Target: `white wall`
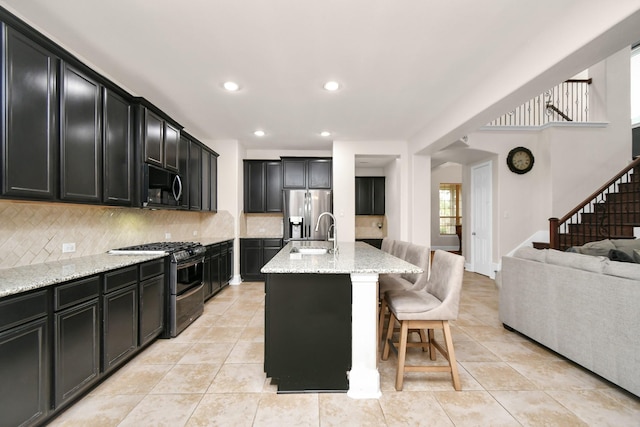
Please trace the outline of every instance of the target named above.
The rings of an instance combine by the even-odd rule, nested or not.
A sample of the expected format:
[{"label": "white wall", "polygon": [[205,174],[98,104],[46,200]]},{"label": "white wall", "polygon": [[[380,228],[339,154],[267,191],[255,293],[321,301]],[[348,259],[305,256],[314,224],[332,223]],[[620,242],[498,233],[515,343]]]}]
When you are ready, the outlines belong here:
[{"label": "white wall", "polygon": [[334,210],[338,224],[338,235],[339,241],[355,241],[355,159],[357,155],[387,155],[399,157],[398,159],[385,168],[386,184],[386,194],[390,197],[386,202],[387,209],[386,214],[387,218],[388,236],[393,238],[408,240],[409,236],[409,189],[410,169],[407,152],[407,144],[403,141],[334,141],[333,150],[333,176]]},{"label": "white wall", "polygon": [[[462,184],[462,166],[459,164],[448,163],[432,170],[431,177],[431,218],[430,223],[431,241],[430,245],[432,249],[455,250],[459,247],[459,241],[457,235],[440,235],[439,224],[439,185],[445,183],[458,183]],[[469,190],[468,187],[462,187],[463,194]]]},{"label": "white wall", "polygon": [[[599,119],[609,121],[602,126],[567,125],[553,126],[540,131],[515,131],[483,130],[467,135],[470,148],[487,152],[487,158],[495,154],[494,170],[494,230],[493,261],[498,264],[501,256],[508,253],[534,236],[548,232],[548,218],[564,215],[627,165],[631,158],[631,140],[629,86],[629,50],[625,49],[591,68],[589,74],[594,80],[591,88],[593,107]],[[509,150],[517,146],[529,147],[535,157],[534,168],[528,174],[518,175],[510,172],[506,165],[506,158]],[[463,186],[468,187],[468,164],[463,173]],[[469,241],[467,222],[463,220],[464,240]],[[469,207],[468,200],[465,195],[465,208]]]},{"label": "white wall", "polygon": [[238,284],[241,282],[240,275],[240,267],[239,263],[240,257],[239,243],[238,236],[240,235],[239,224],[239,220],[240,214],[243,208],[243,169],[242,160],[245,155],[245,148],[235,140],[219,141],[203,141],[203,143],[217,152],[220,156],[218,160],[218,211],[227,211],[233,216],[234,220],[235,251],[234,252],[234,276],[231,283]]}]

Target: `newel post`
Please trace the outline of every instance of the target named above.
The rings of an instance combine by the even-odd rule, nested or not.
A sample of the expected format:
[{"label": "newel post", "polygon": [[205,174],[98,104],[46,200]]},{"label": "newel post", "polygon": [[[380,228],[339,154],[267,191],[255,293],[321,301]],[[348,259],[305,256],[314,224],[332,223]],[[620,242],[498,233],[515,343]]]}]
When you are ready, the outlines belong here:
[{"label": "newel post", "polygon": [[550,244],[550,248],[555,249],[559,249],[559,240],[558,231],[559,219],[554,217],[553,218],[549,218]]}]

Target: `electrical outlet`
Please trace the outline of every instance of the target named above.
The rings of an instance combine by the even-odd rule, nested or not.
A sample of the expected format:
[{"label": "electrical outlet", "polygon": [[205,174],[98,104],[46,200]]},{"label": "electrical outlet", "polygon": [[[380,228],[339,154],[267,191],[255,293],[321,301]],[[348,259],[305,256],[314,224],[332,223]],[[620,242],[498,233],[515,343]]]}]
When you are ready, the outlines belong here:
[{"label": "electrical outlet", "polygon": [[195,229],[193,232],[193,236],[197,236],[198,233]]},{"label": "electrical outlet", "polygon": [[76,247],[75,243],[63,243],[62,246],[62,252],[65,253],[72,253],[76,251]]},{"label": "electrical outlet", "polygon": [[167,240],[171,239],[171,233],[167,232],[165,234],[165,239]]}]

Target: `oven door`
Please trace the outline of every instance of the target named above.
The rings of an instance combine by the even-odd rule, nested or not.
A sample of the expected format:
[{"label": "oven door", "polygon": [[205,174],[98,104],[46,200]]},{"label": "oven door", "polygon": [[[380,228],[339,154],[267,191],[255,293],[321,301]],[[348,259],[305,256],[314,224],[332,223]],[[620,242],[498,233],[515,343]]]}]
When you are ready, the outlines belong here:
[{"label": "oven door", "polygon": [[183,264],[178,264],[176,268],[176,280],[174,284],[171,284],[175,287],[170,292],[175,295],[180,295],[197,286],[202,285],[204,274],[204,258],[200,258]]},{"label": "oven door", "polygon": [[174,309],[170,330],[171,337],[175,337],[179,334],[203,313],[204,309],[204,287],[202,283],[179,295],[171,295],[171,303]]}]

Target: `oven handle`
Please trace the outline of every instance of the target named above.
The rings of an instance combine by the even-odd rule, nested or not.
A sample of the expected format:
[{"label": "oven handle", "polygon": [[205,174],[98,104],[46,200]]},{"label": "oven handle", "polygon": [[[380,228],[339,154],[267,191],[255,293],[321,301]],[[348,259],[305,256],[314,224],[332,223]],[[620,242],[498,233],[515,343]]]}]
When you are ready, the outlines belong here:
[{"label": "oven handle", "polygon": [[202,289],[204,285],[202,284],[199,285],[185,293],[178,296],[178,299],[184,299],[189,297],[193,295]]},{"label": "oven handle", "polygon": [[199,263],[203,263],[204,261],[204,257],[186,264],[181,264],[177,265],[177,270],[178,270],[190,267],[195,265]]}]

